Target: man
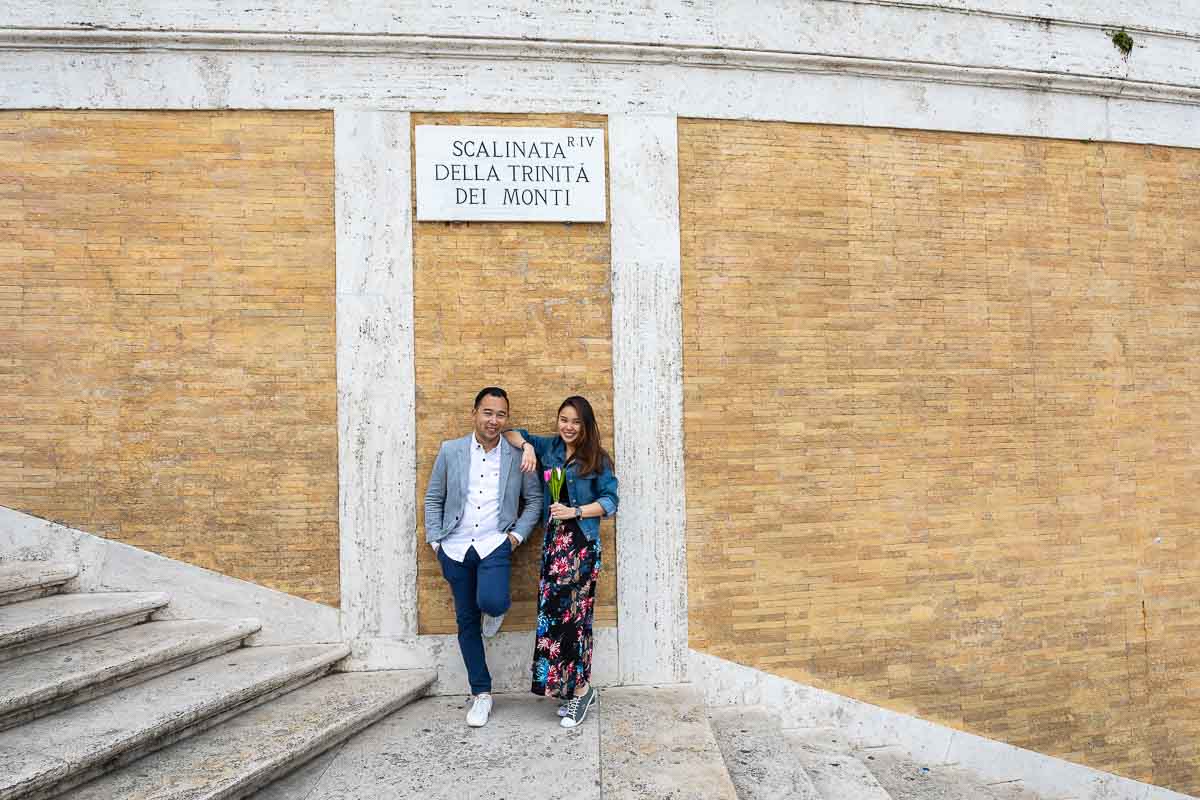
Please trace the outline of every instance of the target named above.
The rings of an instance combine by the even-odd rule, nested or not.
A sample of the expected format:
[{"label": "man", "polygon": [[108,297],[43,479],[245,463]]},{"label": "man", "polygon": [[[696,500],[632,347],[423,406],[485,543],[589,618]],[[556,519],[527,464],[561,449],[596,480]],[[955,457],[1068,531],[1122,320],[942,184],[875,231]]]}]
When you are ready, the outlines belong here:
[{"label": "man", "polygon": [[454,598],[459,645],[469,679],[472,698],[466,721],[472,728],[486,725],[492,706],[491,681],[481,636],[495,636],[510,605],[509,579],[511,554],[528,536],[539,519],[542,505],[542,489],[536,473],[521,473],[522,452],[508,444],[500,435],[507,423],[509,408],[507,394],[499,387],[486,387],[477,394],[472,413],[474,432],[462,438],[442,442],[425,497],[426,540],[433,547]]}]

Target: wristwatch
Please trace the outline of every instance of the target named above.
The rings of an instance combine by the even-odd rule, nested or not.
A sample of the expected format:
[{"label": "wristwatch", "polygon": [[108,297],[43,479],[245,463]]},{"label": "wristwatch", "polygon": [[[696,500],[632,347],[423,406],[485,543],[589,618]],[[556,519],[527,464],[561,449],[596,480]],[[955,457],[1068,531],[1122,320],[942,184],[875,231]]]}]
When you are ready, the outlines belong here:
[{"label": "wristwatch", "polygon": [[575,512],[575,519],[582,519],[582,508],[577,506],[574,508]]}]

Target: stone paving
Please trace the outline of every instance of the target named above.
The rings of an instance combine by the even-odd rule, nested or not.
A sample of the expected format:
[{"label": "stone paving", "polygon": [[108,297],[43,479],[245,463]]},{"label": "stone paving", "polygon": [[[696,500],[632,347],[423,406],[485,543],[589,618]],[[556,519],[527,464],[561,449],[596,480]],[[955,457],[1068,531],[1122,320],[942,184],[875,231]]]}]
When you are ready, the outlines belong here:
[{"label": "stone paving", "polygon": [[561,729],[554,702],[525,694],[498,694],[489,724],[474,730],[465,725],[465,697],[430,697],[407,706],[275,784],[254,795],[254,800],[497,800],[593,800],[619,798],[634,800],[735,800],[697,691],[689,687],[665,689],[611,689],[602,691],[600,704],[578,729]]},{"label": "stone paving", "polygon": [[555,704],[532,695],[497,695],[489,724],[474,730],[465,725],[466,704],[463,696],[428,697],[398,711],[292,775],[254,795],[255,800],[396,800],[407,797],[425,800],[546,800],[564,796],[564,786],[571,786],[568,796],[582,800],[599,800],[599,718],[587,719],[577,730],[560,729]]}]

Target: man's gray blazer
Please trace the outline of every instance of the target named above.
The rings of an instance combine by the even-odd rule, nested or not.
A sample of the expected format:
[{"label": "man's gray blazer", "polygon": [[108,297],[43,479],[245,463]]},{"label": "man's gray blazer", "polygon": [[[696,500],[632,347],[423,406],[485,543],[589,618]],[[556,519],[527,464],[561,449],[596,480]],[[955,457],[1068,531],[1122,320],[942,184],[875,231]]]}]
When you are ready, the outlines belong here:
[{"label": "man's gray blazer", "polygon": [[[468,489],[468,476],[471,460],[471,445],[475,434],[470,434],[464,437],[443,442],[439,451],[425,497],[424,520],[427,543],[439,542],[456,528],[462,518]],[[501,532],[515,534],[523,543],[541,516],[542,494],[541,482],[536,472],[524,474],[519,470],[522,454],[501,436],[498,446],[500,450],[499,495],[499,528]]]}]

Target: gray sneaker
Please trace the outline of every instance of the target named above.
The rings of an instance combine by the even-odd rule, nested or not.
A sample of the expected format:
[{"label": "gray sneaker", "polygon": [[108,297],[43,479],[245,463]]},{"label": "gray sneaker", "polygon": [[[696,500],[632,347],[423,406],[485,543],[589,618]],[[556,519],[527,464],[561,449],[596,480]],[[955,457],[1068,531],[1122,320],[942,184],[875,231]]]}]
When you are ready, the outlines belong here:
[{"label": "gray sneaker", "polygon": [[503,622],[505,615],[501,615],[494,617],[486,614],[482,614],[481,629],[482,636],[486,638],[492,638],[498,633]]},{"label": "gray sneaker", "polygon": [[583,722],[589,709],[597,703],[597,694],[594,688],[590,685],[585,695],[571,698],[566,705],[566,713],[560,721],[560,725],[565,728],[574,728]]}]

